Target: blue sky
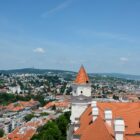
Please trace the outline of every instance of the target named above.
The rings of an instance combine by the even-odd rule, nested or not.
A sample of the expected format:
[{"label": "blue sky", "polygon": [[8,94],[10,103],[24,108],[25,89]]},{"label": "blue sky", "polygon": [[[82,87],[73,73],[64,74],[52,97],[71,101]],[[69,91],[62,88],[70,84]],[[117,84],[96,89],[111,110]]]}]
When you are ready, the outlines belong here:
[{"label": "blue sky", "polygon": [[0,69],[8,69],[33,67],[38,68],[57,69],[72,70],[77,71],[82,63],[85,66],[88,72],[112,72],[134,74],[140,74],[140,4],[140,0],[0,0]]}]

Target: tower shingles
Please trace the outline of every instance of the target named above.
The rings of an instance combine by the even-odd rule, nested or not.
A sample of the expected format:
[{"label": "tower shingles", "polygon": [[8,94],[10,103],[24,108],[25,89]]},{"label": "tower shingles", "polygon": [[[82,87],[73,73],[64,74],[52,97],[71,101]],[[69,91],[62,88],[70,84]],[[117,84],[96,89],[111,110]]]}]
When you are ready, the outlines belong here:
[{"label": "tower shingles", "polygon": [[77,75],[75,82],[77,84],[84,84],[89,83],[89,78],[85,70],[84,66],[81,66],[81,67]]}]

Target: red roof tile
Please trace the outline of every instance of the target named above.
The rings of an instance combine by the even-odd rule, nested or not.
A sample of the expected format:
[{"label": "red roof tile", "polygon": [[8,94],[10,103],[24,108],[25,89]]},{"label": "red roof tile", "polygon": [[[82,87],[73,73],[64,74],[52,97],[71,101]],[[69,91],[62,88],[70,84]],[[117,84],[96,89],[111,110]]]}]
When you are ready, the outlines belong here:
[{"label": "red roof tile", "polygon": [[26,107],[31,107],[37,104],[38,102],[39,101],[35,101],[31,99],[30,101],[17,101],[19,102],[9,104],[6,108],[11,111],[20,111],[24,109]]},{"label": "red roof tile", "polygon": [[89,78],[86,72],[84,67],[82,65],[81,67],[76,78],[75,83],[78,84],[84,84],[89,82]]},{"label": "red roof tile", "polygon": [[104,111],[107,109],[111,109],[113,113],[113,119],[120,117],[124,119],[126,128],[125,127],[125,131],[124,140],[140,140],[140,130],[139,126],[140,120],[140,104],[139,102],[137,103],[97,103],[98,108],[100,113],[98,118],[97,118],[95,122],[92,122],[92,108],[90,107],[88,107],[82,115],[81,115],[79,123],[80,123],[80,128],[73,134],[79,135],[81,136],[80,140],[102,140],[114,140],[114,136],[113,127],[108,126],[104,121]]},{"label": "red roof tile", "polygon": [[57,107],[69,107],[70,103],[66,101],[61,101],[63,102],[50,102],[45,105],[44,108],[48,109],[49,108],[54,106],[55,105]]}]

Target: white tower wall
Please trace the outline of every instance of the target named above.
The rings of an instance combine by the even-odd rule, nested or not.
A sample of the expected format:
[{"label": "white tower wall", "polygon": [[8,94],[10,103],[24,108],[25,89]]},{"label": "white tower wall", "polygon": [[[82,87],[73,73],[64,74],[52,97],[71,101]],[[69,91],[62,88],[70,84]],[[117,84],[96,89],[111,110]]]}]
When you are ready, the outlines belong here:
[{"label": "white tower wall", "polygon": [[75,118],[79,118],[81,115],[86,109],[88,105],[86,104],[74,104],[76,105],[72,105],[71,112],[71,123],[75,123],[75,121],[76,123]]},{"label": "white tower wall", "polygon": [[82,95],[89,97],[91,96],[91,87],[88,83],[87,85],[73,85],[73,96],[77,96]]}]

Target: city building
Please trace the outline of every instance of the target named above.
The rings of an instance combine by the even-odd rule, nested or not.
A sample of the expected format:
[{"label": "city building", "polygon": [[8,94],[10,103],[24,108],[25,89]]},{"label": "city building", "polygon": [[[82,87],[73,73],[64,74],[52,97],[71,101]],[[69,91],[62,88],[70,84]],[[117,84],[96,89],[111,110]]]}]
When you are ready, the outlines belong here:
[{"label": "city building", "polygon": [[8,133],[8,138],[6,139],[11,140],[30,140],[32,137],[36,132],[38,127],[42,126],[50,119],[48,118],[49,119],[43,118],[35,118],[19,127],[17,127],[14,131],[9,134]]},{"label": "city building", "polygon": [[43,108],[46,110],[52,110],[54,107],[56,111],[57,110],[63,111],[68,110],[69,112],[70,103],[67,101],[54,101],[47,103]]}]

